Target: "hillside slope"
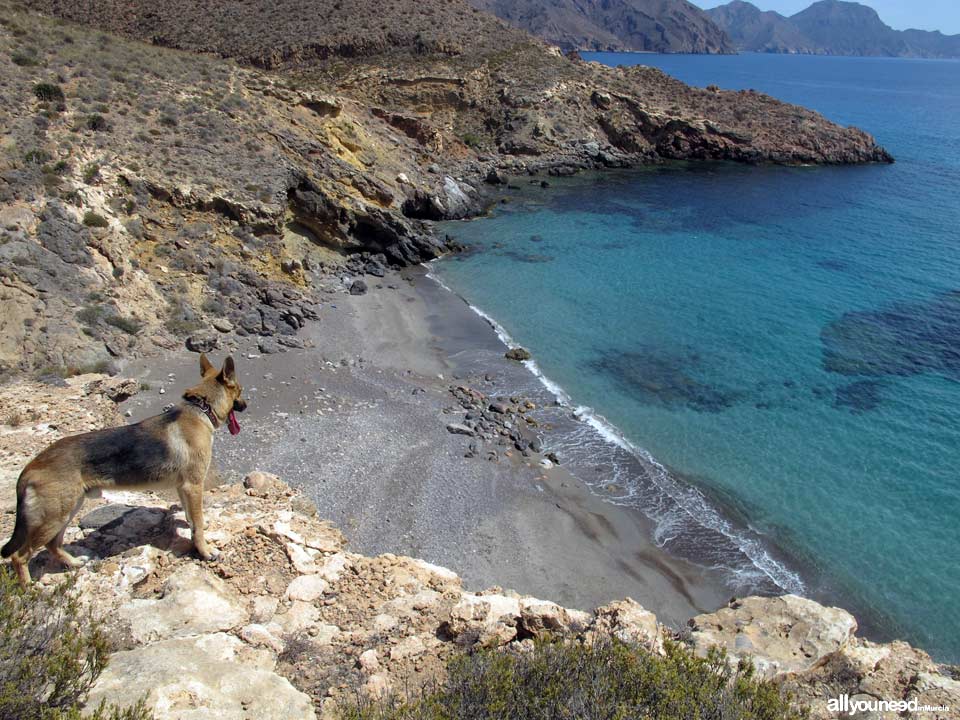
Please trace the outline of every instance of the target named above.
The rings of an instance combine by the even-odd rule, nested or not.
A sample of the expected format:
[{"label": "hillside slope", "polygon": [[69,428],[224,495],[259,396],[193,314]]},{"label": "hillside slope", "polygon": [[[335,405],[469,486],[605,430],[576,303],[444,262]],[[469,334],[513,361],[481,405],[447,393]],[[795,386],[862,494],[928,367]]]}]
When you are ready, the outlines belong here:
[{"label": "hillside slope", "polygon": [[[459,2],[446,8],[477,31],[457,48],[436,49],[450,31],[427,27],[434,14],[426,4],[403,3],[417,23],[361,56],[323,55],[316,48],[334,46],[334,35],[317,34],[324,24],[299,26],[265,10],[268,2],[233,2],[235,24],[225,26],[218,15],[189,15],[185,3],[126,2],[127,13],[117,13],[120,4],[35,2],[29,4],[81,19],[99,29],[36,16],[0,0],[1,123],[7,130],[0,153],[0,370],[69,373],[177,346],[188,336],[193,348],[217,343],[218,333],[258,335],[267,349],[298,346],[297,333],[327,282],[426,260],[448,251],[429,221],[474,215],[503,193],[507,177],[532,173],[570,174],[584,168],[626,167],[670,159],[719,159],[743,162],[848,163],[891,160],[872,138],[858,129],[840,127],[810,111],[756,93],[693,89],[652,68],[613,69],[565,58],[545,45]],[[227,60],[105,34],[101,29],[143,34],[144,39],[214,52]],[[265,51],[264,37],[288,33],[275,55]],[[158,29],[175,27],[180,8],[191,21],[182,35]],[[421,32],[434,52],[406,42]],[[238,64],[229,58],[271,66],[271,72]],[[314,2],[317,12],[336,3]],[[484,38],[485,27],[503,28]]]},{"label": "hillside slope", "polygon": [[470,0],[472,4],[566,50],[643,51],[649,52],[728,53],[733,51],[733,45],[703,11],[685,0]]},{"label": "hillside slope", "polygon": [[738,49],[755,52],[866,56],[943,58],[960,57],[960,35],[948,36],[941,33],[918,30],[897,31],[883,23],[876,11],[865,5],[837,0],[822,0],[790,17],[769,11],[765,12],[748,2],[736,0],[706,11],[711,19],[728,34]]}]

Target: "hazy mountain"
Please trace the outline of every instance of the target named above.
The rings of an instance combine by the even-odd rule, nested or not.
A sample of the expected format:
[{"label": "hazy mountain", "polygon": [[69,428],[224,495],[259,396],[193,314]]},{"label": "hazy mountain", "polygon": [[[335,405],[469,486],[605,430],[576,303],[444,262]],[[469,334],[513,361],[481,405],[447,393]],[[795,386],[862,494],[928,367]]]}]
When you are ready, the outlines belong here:
[{"label": "hazy mountain", "polygon": [[684,0],[469,0],[474,6],[487,11],[564,49],[708,53],[728,53],[734,51],[734,46],[703,10]]},{"label": "hazy mountain", "polygon": [[885,24],[874,9],[860,3],[837,0],[823,0],[788,18],[776,12],[765,12],[746,1],[735,1],[707,11],[711,19],[728,34],[738,49],[761,52],[871,56],[960,57],[960,36],[946,36],[941,33],[916,30],[897,31]]},{"label": "hazy mountain", "polygon": [[773,11],[762,11],[751,3],[740,0],[734,1],[706,12],[717,25],[725,30],[732,41],[738,48],[764,52],[813,52],[814,48],[807,37],[783,15]]}]

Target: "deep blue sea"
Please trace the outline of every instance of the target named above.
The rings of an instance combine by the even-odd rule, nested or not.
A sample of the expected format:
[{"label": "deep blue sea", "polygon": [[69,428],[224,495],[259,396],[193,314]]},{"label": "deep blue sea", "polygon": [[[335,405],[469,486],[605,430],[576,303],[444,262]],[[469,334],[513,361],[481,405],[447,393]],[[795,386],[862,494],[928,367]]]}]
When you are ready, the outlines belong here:
[{"label": "deep blue sea", "polygon": [[803,168],[681,164],[556,181],[546,190],[528,184],[490,218],[446,225],[446,230],[478,251],[434,264],[433,274],[497,321],[513,340],[533,351],[537,368],[568,403],[563,409],[590,422],[553,439],[575,470],[612,501],[636,506],[657,522],[655,539],[663,548],[725,570],[733,592],[796,591],[850,608],[878,638],[904,637],[944,660],[960,661],[960,62],[755,55],[717,56],[591,55],[604,63],[655,65],[692,85],[755,89],[813,108],[836,122],[866,128],[898,159],[894,166]]}]

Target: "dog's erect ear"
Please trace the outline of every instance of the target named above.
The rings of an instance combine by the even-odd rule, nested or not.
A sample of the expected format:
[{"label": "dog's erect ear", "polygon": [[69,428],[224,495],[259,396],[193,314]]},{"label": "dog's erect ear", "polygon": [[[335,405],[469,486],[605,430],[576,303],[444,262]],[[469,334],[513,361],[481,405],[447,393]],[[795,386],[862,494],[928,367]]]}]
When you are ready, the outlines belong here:
[{"label": "dog's erect ear", "polygon": [[232,383],[236,381],[235,366],[232,356],[228,356],[225,360],[219,377],[224,381]]},{"label": "dog's erect ear", "polygon": [[210,371],[214,370],[214,367],[204,353],[200,353],[200,357],[201,377],[206,376]]}]

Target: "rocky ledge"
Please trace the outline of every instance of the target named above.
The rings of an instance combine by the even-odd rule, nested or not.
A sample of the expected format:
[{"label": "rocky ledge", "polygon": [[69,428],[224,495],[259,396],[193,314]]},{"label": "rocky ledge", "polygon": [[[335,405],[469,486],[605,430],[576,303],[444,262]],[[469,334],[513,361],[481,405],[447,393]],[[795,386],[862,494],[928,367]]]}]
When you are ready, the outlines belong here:
[{"label": "rocky ledge", "polygon": [[[302,718],[333,717],[338,703],[352,698],[355,687],[372,695],[417,686],[441,673],[451,655],[475,647],[522,647],[545,633],[587,640],[610,634],[660,653],[666,637],[688,642],[700,654],[716,644],[727,649],[731,662],[751,656],[761,674],[784,686],[818,718],[829,718],[826,701],[843,693],[859,699],[918,699],[922,705],[960,707],[960,684],[923,652],[901,642],[878,644],[856,637],[857,622],[848,612],[794,596],[735,599],[724,609],[694,618],[682,632],[668,628],[629,597],[586,613],[496,587],[477,592],[467,590],[455,572],[417,559],[386,554],[371,558],[347,551],[342,533],[319,518],[312,504],[273,475],[253,471],[241,483],[210,490],[206,504],[207,536],[221,551],[216,562],[202,563],[191,556],[188,530],[182,510],[153,495],[105,492],[107,503],[83,516],[70,541],[74,548],[92,559],[76,573],[79,593],[111,626],[120,645],[90,695],[91,704],[106,700],[129,705],[145,694],[158,718]],[[66,576],[50,570],[41,582],[58,583]]]}]

